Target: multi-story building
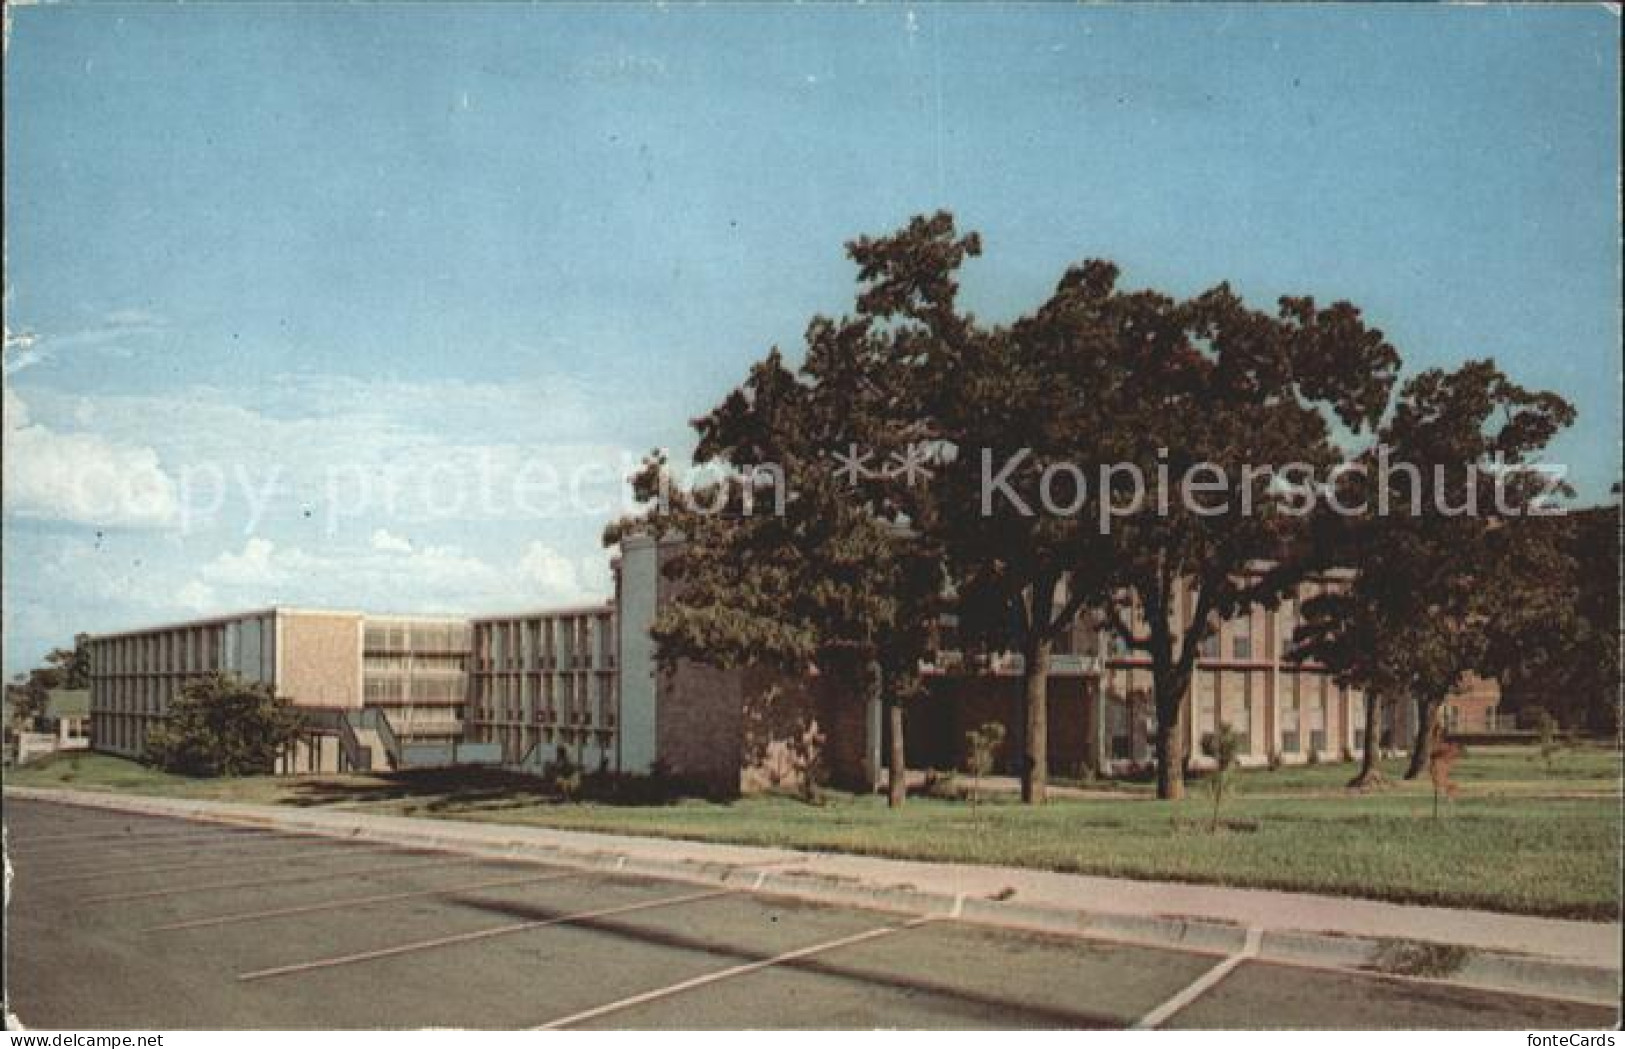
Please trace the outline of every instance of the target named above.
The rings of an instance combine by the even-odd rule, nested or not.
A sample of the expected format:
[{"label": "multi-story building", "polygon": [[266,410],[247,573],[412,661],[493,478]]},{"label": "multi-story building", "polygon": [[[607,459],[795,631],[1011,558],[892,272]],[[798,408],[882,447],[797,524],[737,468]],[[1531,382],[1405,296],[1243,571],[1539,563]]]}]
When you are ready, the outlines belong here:
[{"label": "multi-story building", "polygon": [[[1250,765],[1332,760],[1363,753],[1366,709],[1362,692],[1340,686],[1323,664],[1294,655],[1291,645],[1302,603],[1327,589],[1342,585],[1347,573],[1330,572],[1304,582],[1273,609],[1259,607],[1215,625],[1199,647],[1185,704],[1182,741],[1193,765],[1203,766],[1202,740],[1225,724],[1241,736],[1240,762]],[[1151,763],[1156,729],[1151,660],[1100,625],[1082,617],[1055,645],[1048,683],[1050,769],[1061,775],[1122,770]],[[1003,763],[1012,771],[1022,750],[1021,655],[996,655],[971,674],[958,654],[949,650],[929,668],[929,700],[909,708],[908,751],[926,766],[958,767],[966,732],[992,720],[1008,727]],[[1415,722],[1414,709],[1402,703],[1378,729],[1383,747],[1406,750]],[[1189,588],[1178,594],[1170,618],[1178,645],[1177,624],[1189,613],[1196,594]],[[1143,633],[1144,619],[1135,615],[1130,625]],[[943,645],[952,648],[951,630]]]},{"label": "multi-story building", "polygon": [[618,631],[614,605],[607,603],[584,607],[479,618],[472,622],[473,654],[468,695],[470,739],[499,745],[504,764],[532,765],[554,761],[561,754],[583,769],[625,769],[618,748]]},{"label": "multi-story building", "polygon": [[[361,615],[357,613],[275,608],[97,636],[91,640],[91,737],[94,748],[133,757],[143,756],[150,731],[165,718],[171,702],[187,684],[213,672],[231,673],[248,681],[268,683],[299,707],[315,711],[345,711],[362,707]],[[287,771],[312,771],[338,767],[338,742],[314,734],[283,762]]]},{"label": "multi-story building", "polygon": [[[225,671],[268,683],[309,715],[312,733],[282,764],[286,771],[331,771],[482,762],[538,771],[563,759],[581,769],[637,773],[665,770],[727,791],[792,782],[812,769],[851,786],[879,783],[885,735],[879,708],[814,670],[794,676],[761,668],[725,670],[685,662],[659,666],[650,629],[676,585],[663,570],[676,544],[633,535],[622,542],[612,599],[595,605],[472,618],[272,609],[97,637],[92,640],[91,734],[95,748],[136,757],[178,690],[205,672]],[[1277,605],[1218,623],[1199,651],[1182,721],[1186,753],[1201,765],[1201,739],[1223,723],[1241,734],[1243,762],[1334,760],[1362,752],[1365,705],[1359,691],[1341,688],[1323,666],[1294,657],[1290,645],[1301,604],[1342,578],[1331,573],[1307,582]],[[1119,770],[1150,763],[1155,722],[1149,661],[1096,624],[1081,622],[1055,645],[1048,682],[1050,768],[1059,774]],[[1021,656],[995,655],[970,668],[956,649],[949,619],[928,676],[928,695],[908,707],[907,749],[916,767],[960,767],[966,732],[992,720],[1007,726],[1004,762],[1011,769],[1022,752]],[[1405,749],[1415,714],[1402,707],[1380,731],[1385,747]],[[1447,710],[1493,706],[1492,686],[1476,683]],[[1174,624],[1195,598],[1187,591],[1171,614]]]},{"label": "multi-story building", "polygon": [[363,706],[379,710],[389,721],[394,732],[403,742],[450,742],[464,737],[463,714],[468,698],[468,666],[472,631],[466,618],[446,616],[364,616],[362,636]]}]

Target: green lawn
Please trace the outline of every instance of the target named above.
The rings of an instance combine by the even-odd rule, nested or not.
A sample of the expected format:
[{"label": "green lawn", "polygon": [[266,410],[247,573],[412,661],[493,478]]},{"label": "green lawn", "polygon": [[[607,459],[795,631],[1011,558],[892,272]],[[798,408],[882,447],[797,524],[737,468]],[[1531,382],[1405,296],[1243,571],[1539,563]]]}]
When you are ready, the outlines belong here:
[{"label": "green lawn", "polygon": [[1290,889],[1571,917],[1618,918],[1621,853],[1620,767],[1617,753],[1597,747],[1565,753],[1551,772],[1525,748],[1475,748],[1456,767],[1460,796],[1434,820],[1430,784],[1409,782],[1360,796],[1341,790],[1352,769],[1343,765],[1248,771],[1224,811],[1225,828],[1210,834],[1201,782],[1184,803],[1162,803],[1143,793],[1060,801],[1032,810],[1004,797],[975,812],[963,801],[914,797],[901,812],[890,812],[878,797],[830,794],[822,806],[770,795],[723,803],[694,800],[644,805],[560,801],[539,780],[494,773],[187,780],[103,755],[62,756],[6,774],[9,783],[309,806],[342,804],[355,810],[858,853],[890,857],[1000,864],[1128,877]]}]

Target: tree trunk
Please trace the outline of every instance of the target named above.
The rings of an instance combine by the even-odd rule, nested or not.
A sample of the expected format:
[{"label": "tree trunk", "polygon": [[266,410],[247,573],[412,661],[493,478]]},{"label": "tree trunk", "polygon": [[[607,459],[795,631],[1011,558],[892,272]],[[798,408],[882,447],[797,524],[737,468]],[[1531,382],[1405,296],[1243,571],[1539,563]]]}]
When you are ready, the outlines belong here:
[{"label": "tree trunk", "polygon": [[888,716],[888,726],[890,731],[888,773],[888,807],[894,809],[902,807],[906,799],[907,789],[907,775],[904,730],[904,705],[893,696],[887,700]]},{"label": "tree trunk", "polygon": [[1348,784],[1348,788],[1362,788],[1380,783],[1383,777],[1377,766],[1380,747],[1380,734],[1379,717],[1381,706],[1378,694],[1368,690],[1365,696],[1365,723],[1362,761],[1359,772]]},{"label": "tree trunk", "polygon": [[1430,751],[1434,733],[1441,711],[1441,704],[1437,701],[1418,701],[1418,723],[1407,770],[1403,778],[1407,780],[1415,779],[1427,770],[1430,760]]},{"label": "tree trunk", "polygon": [[1024,753],[1022,767],[1022,801],[1028,804],[1041,805],[1046,802],[1048,770],[1047,755],[1047,689],[1052,643],[1046,635],[1030,643],[1024,657],[1024,700],[1025,718]]},{"label": "tree trunk", "polygon": [[1185,755],[1184,695],[1187,678],[1169,682],[1166,677],[1155,683],[1157,724],[1156,729],[1155,752],[1157,764],[1157,798],[1165,800],[1178,800],[1185,797]]}]

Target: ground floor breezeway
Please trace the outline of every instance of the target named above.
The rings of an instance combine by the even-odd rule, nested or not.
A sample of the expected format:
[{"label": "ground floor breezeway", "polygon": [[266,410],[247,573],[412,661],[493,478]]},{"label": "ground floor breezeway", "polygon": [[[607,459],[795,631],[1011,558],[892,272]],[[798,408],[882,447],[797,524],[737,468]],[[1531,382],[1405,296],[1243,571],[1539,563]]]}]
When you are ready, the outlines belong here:
[{"label": "ground floor breezeway", "polygon": [[[1343,760],[1364,753],[1366,706],[1362,693],[1340,687],[1326,673],[1311,670],[1284,673],[1272,668],[1202,668],[1194,675],[1184,721],[1186,752],[1197,766],[1202,765],[1202,738],[1226,724],[1242,738],[1240,761],[1246,765]],[[1156,720],[1148,669],[1116,666],[1099,675],[1051,675],[1047,689],[1049,766],[1052,774],[1066,777],[1133,772],[1153,763]],[[909,764],[917,768],[963,769],[967,734],[992,721],[1004,726],[1006,741],[997,758],[997,769],[1015,774],[1024,746],[1025,721],[1021,679],[1010,674],[992,677],[946,676],[930,680],[926,697],[908,707],[905,731]],[[1382,715],[1377,738],[1384,752],[1408,750],[1415,730],[1415,708],[1403,703]]]}]

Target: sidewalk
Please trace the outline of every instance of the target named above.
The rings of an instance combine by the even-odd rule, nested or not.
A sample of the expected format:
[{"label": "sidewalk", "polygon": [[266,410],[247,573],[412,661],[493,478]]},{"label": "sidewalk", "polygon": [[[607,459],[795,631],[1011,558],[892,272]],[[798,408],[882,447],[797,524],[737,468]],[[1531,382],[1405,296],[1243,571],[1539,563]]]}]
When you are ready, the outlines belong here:
[{"label": "sidewalk", "polygon": [[902,910],[946,912],[966,920],[1168,944],[1223,954],[1240,945],[1252,929],[1279,960],[1318,963],[1333,957],[1348,967],[1370,967],[1371,959],[1393,940],[1453,945],[1564,971],[1573,965],[1617,987],[1620,964],[1621,924],[1564,920],[1300,893],[1120,879],[1002,867],[920,862],[509,825],[153,797],[7,787],[5,795],[143,813],[262,825],[351,838],[358,837],[701,881],[745,885],[754,890]]}]

